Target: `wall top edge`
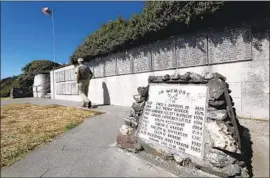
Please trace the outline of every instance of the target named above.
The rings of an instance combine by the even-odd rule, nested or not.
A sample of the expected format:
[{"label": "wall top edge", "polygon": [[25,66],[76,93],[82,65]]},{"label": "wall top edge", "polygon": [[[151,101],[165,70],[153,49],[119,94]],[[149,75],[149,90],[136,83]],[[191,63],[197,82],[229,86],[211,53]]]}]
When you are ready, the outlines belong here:
[{"label": "wall top edge", "polygon": [[51,72],[55,71],[54,72],[64,71],[68,69],[72,69],[77,66],[74,65],[69,65],[71,66],[67,66],[59,69],[49,71]]}]

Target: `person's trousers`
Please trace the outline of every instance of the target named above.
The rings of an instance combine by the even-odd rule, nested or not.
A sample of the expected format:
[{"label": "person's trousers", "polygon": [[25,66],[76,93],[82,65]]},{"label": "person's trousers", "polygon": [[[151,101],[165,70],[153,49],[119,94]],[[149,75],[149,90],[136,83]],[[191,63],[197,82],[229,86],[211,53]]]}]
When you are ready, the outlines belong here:
[{"label": "person's trousers", "polygon": [[84,104],[87,103],[91,102],[90,101],[88,98],[88,93],[90,80],[81,80],[78,84],[79,93],[84,102]]}]

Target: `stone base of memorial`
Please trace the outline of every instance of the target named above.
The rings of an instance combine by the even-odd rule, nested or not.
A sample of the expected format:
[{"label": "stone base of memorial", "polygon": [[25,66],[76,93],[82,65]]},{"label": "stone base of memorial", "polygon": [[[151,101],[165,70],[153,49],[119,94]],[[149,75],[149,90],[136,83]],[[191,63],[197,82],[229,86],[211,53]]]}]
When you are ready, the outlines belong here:
[{"label": "stone base of memorial", "polygon": [[193,169],[198,169],[217,176],[224,177],[250,177],[247,167],[248,158],[244,150],[241,145],[246,143],[243,137],[243,127],[239,124],[232,99],[229,94],[230,92],[225,77],[217,73],[207,73],[203,76],[195,73],[188,72],[183,75],[176,74],[172,76],[167,75],[163,76],[150,76],[148,87],[138,87],[138,95],[134,96],[135,101],[132,106],[129,117],[125,119],[125,124],[121,127],[117,140],[118,147],[135,152],[141,150],[164,159],[174,159],[176,164]]},{"label": "stone base of memorial", "polygon": [[117,143],[118,147],[123,148],[129,151],[136,152],[143,149],[141,145],[138,142],[136,136],[138,131],[137,127],[138,129],[139,120],[142,115],[146,100],[147,96],[147,88],[145,87],[139,87],[138,90],[138,95],[133,96],[135,101],[132,106],[129,115],[129,117],[124,119],[125,120],[125,124],[119,129],[119,133],[117,137]]}]

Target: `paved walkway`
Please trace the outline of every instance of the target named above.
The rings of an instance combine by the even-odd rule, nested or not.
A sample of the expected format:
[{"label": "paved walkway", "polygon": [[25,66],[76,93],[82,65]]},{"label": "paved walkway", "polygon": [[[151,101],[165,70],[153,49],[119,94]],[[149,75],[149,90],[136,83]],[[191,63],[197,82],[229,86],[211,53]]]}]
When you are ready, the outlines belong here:
[{"label": "paved walkway", "polygon": [[[1,176],[4,177],[74,177],[130,177],[134,176],[139,177],[172,177],[174,175],[141,159],[118,148],[114,145],[118,130],[123,123],[123,117],[127,115],[128,107],[108,106],[100,106],[95,110],[104,111],[107,113],[85,120],[82,124],[75,128],[60,136],[51,142],[29,153],[25,158],[11,166],[1,170]],[[58,104],[72,106],[80,106],[81,103],[43,99],[17,99],[13,100],[6,100],[1,102],[1,105],[5,105],[15,103],[29,103],[45,105],[50,104]]]},{"label": "paved walkway", "polygon": [[[90,177],[175,177],[173,174],[159,167],[155,166],[151,163],[133,154],[128,153],[118,148],[114,145],[118,130],[123,123],[123,118],[128,115],[129,108],[117,106],[98,106],[95,110],[106,112],[106,114],[96,116],[85,120],[82,124],[77,127],[58,137],[51,142],[31,152],[22,160],[7,168],[1,169],[1,176],[4,177]],[[252,160],[254,177],[269,177],[269,122],[259,122],[244,120],[240,120],[240,123],[249,128],[251,134],[253,154]],[[30,103],[43,105],[56,104],[77,107],[82,103],[75,102],[43,99],[26,98],[28,99],[2,100],[1,105],[17,103]],[[188,173],[183,174],[184,171],[179,171],[178,176],[188,176],[199,177],[208,175],[201,173],[194,174]]]}]

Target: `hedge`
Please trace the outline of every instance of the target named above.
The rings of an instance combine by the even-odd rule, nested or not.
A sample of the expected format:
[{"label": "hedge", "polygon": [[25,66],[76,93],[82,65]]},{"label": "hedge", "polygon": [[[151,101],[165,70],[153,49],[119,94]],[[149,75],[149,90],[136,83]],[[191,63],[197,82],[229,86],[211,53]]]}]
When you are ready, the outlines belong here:
[{"label": "hedge", "polygon": [[83,57],[87,61],[88,61],[97,57],[104,56],[114,52],[149,43],[179,34],[210,27],[215,26],[219,23],[223,24],[234,23],[238,23],[242,20],[254,18],[259,18],[269,16],[270,2],[233,2],[217,1],[213,2],[209,1],[147,1],[141,14],[134,14],[128,21],[119,16],[117,20],[111,21],[107,24],[102,25],[98,30],[88,36],[82,44],[78,46],[70,58],[70,63],[75,64],[78,57]]}]

